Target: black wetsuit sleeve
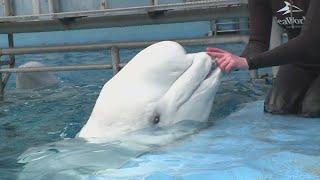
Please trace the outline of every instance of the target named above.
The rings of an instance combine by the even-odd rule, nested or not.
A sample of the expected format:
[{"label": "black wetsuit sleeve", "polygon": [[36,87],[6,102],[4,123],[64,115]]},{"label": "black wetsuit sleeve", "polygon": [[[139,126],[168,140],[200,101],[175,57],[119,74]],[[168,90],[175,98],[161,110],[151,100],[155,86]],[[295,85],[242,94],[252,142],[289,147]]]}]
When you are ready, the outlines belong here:
[{"label": "black wetsuit sleeve", "polygon": [[246,58],[253,57],[266,51],[269,49],[270,36],[271,32],[272,20],[272,11],[270,6],[268,0],[249,0],[248,3],[249,7],[250,21],[250,35],[249,42],[241,56]]},{"label": "black wetsuit sleeve", "polygon": [[[279,65],[298,63],[305,64],[320,64],[320,0],[310,0],[309,7],[306,15],[306,19],[301,31],[300,35],[290,40],[286,43],[272,50],[268,51],[258,54],[248,54],[247,59],[249,65],[249,69],[254,69]],[[268,20],[267,24],[271,23]],[[261,13],[256,15],[262,15]]]}]

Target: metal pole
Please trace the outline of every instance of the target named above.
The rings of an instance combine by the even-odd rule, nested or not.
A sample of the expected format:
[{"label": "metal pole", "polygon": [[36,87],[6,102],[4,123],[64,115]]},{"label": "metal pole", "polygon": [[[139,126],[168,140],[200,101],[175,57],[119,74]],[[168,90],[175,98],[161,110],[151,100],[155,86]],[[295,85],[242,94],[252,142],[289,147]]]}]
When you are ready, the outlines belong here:
[{"label": "metal pole", "polygon": [[153,6],[159,5],[158,0],[150,0],[150,4]]},{"label": "metal pole", "polygon": [[33,14],[38,15],[40,14],[40,0],[32,0]]},{"label": "metal pole", "polygon": [[[109,69],[113,69],[113,65],[111,64],[88,64],[86,65],[74,65],[62,66],[36,67],[17,68],[0,69],[0,73],[8,73],[6,72],[15,73],[36,72],[50,72],[55,71],[53,72],[62,71],[71,71],[90,70],[96,70]],[[119,64],[119,67],[123,67],[126,65],[124,64]]]},{"label": "metal pole", "polygon": [[[160,41],[139,41],[137,42],[124,42],[114,43],[96,44],[74,45],[47,46],[32,47],[14,48],[10,48],[0,49],[0,55],[16,55],[29,54],[44,53],[65,52],[88,51],[105,50],[113,47],[124,48],[136,48],[145,47]],[[214,38],[209,37],[192,39],[176,39],[172,40],[184,45],[198,45],[200,44],[205,45],[209,45],[223,43],[241,42],[245,43],[249,40],[247,35],[220,35]]]},{"label": "metal pole", "polygon": [[[4,73],[2,77],[2,81],[1,92],[0,92],[2,96],[4,94],[4,90],[11,75],[11,73],[9,72],[5,73]],[[15,64],[15,56],[13,55],[9,55],[9,67],[10,69],[14,68]],[[13,34],[8,34],[8,36],[9,48],[13,48],[14,46],[14,39]]]},{"label": "metal pole", "polygon": [[[11,74],[9,73],[4,73],[6,74],[0,73],[1,74],[0,78],[1,76],[0,97],[1,95],[0,99],[3,100],[4,94],[4,90],[9,79]],[[13,15],[12,10],[12,5],[10,0],[4,0],[4,14],[5,16],[9,16]],[[8,41],[9,49],[14,47],[14,40],[13,33],[9,33],[8,36]],[[13,55],[9,55],[9,68],[14,68],[15,62],[15,56]]]},{"label": "metal pole", "polygon": [[113,47],[112,46],[111,51],[112,64],[114,75],[116,75],[120,70],[120,57],[119,48],[117,47]]},{"label": "metal pole", "polygon": [[254,80],[259,78],[258,71],[259,70],[251,70],[250,73],[251,79]]},{"label": "metal pole", "polygon": [[[11,33],[12,34],[8,34],[8,38],[9,48],[14,48],[14,35]],[[15,64],[15,62],[16,60],[14,55],[9,55],[9,68],[14,68]],[[10,76],[10,73],[7,73],[4,79],[5,86]]]},{"label": "metal pole", "polygon": [[58,10],[57,11],[58,7],[57,0],[48,0],[49,12],[50,13],[56,13]]},{"label": "metal pole", "polygon": [[217,23],[216,19],[214,19],[210,21],[211,25],[211,30],[214,37],[217,35],[217,29],[218,31]]},{"label": "metal pole", "polygon": [[11,4],[11,0],[3,0],[4,11],[4,15],[7,16],[11,16],[12,15],[12,11],[11,6],[12,8]]},{"label": "metal pole", "polygon": [[101,10],[106,9],[110,8],[109,7],[108,0],[101,0],[100,8]]}]

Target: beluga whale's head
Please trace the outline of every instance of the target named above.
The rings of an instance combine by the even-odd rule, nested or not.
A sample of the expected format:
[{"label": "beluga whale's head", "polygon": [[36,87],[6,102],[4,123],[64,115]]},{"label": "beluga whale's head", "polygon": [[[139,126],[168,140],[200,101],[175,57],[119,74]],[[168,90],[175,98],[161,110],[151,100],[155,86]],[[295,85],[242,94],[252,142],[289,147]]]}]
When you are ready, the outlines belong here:
[{"label": "beluga whale's head", "polygon": [[112,139],[126,134],[133,131],[151,126],[164,126],[171,125],[183,120],[207,121],[212,107],[212,103],[216,92],[219,85],[221,72],[218,68],[212,71],[212,59],[204,52],[192,54],[187,54],[182,46],[175,42],[168,41],[164,41],[152,45],[143,50],[139,53],[115,76],[105,84],[97,100],[91,115],[87,123],[77,136],[88,139],[94,138]]}]

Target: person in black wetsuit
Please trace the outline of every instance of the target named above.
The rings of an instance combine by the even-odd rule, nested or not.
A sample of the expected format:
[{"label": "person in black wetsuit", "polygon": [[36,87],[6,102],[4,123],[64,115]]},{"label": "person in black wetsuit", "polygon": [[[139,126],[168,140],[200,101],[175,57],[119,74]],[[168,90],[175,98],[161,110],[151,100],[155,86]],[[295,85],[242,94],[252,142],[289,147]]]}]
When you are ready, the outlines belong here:
[{"label": "person in black wetsuit", "polygon": [[[226,72],[236,69],[249,69],[249,70],[280,65],[280,69],[271,89],[268,94],[265,101],[264,108],[265,112],[280,114],[299,114],[306,117],[320,117],[320,0],[249,0],[250,22],[250,30],[251,32],[249,42],[241,57],[235,55],[223,50],[215,48],[208,48],[207,53],[216,59],[215,64]],[[272,50],[268,51],[272,22],[274,15],[278,24],[287,31],[289,38],[288,42]]]}]

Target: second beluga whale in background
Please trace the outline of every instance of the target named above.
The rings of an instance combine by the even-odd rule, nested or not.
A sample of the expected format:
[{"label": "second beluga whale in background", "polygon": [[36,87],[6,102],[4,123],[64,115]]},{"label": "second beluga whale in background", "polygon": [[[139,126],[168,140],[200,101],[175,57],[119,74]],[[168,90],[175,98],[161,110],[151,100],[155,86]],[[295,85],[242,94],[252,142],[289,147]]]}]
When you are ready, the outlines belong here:
[{"label": "second beluga whale in background", "polygon": [[218,68],[212,71],[212,59],[204,52],[191,54],[187,54],[185,50],[180,44],[170,41],[164,41],[152,45],[138,53],[120,72],[104,85],[97,100],[89,120],[77,136],[93,142],[99,139],[112,139],[129,133],[136,130],[152,126],[164,126],[171,125],[183,120],[191,120],[204,122],[208,120],[214,98],[220,82],[221,70]]},{"label": "second beluga whale in background", "polygon": [[[18,72],[16,76],[16,88],[19,89],[32,89],[43,88],[58,85],[59,81],[57,77],[53,74],[49,72]],[[45,65],[39,62],[35,61],[30,61],[26,63],[20,66],[19,65],[19,69],[24,68],[38,68],[45,67]]]}]

